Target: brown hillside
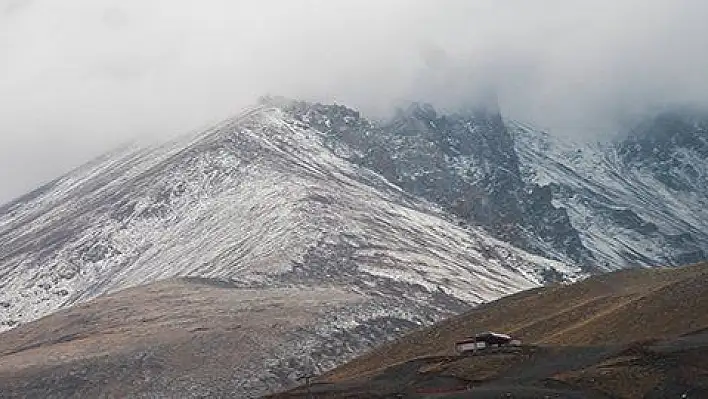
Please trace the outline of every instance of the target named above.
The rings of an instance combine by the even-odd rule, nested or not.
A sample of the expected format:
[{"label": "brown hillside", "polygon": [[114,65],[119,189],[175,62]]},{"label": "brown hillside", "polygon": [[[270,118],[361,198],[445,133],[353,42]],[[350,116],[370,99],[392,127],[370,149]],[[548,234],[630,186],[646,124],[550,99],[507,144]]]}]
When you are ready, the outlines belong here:
[{"label": "brown hillside", "polygon": [[323,288],[306,291],[297,289],[242,289],[205,279],[174,279],[118,292],[67,309],[3,333],[0,340],[0,397],[58,398],[65,397],[134,397],[149,394],[159,397],[240,397],[247,388],[248,378],[263,378],[262,373],[248,369],[249,365],[266,361],[269,349],[289,340],[292,332],[317,320],[322,312],[360,300],[357,295],[339,288]]},{"label": "brown hillside", "polygon": [[509,333],[518,336],[527,344],[547,344],[572,346],[617,344],[676,336],[708,327],[708,262],[680,268],[638,269],[621,271],[594,277],[572,285],[557,285],[521,292],[481,306],[429,328],[421,329],[358,358],[326,375],[326,380],[346,379],[369,373],[417,357],[453,354],[455,341],[480,331],[491,330]]}]

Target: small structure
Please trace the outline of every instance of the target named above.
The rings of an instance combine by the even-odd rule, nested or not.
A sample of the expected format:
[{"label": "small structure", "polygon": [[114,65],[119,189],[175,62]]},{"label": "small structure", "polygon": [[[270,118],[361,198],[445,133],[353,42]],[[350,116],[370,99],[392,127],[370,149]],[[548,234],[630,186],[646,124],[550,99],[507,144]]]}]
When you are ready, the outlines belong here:
[{"label": "small structure", "polygon": [[456,342],[455,347],[456,351],[460,353],[476,352],[478,350],[495,347],[521,346],[521,340],[512,337],[506,334],[497,333],[489,331],[488,332],[480,333],[472,337]]}]

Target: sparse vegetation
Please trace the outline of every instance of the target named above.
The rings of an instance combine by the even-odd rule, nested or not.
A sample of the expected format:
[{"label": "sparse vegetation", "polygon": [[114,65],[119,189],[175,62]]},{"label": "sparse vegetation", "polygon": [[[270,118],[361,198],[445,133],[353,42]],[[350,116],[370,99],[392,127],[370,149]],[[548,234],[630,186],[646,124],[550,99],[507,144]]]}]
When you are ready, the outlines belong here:
[{"label": "sparse vegetation", "polygon": [[[417,397],[416,390],[423,386],[458,387],[461,380],[468,383],[463,393],[457,392],[454,397],[495,397],[506,392],[532,396],[541,392],[552,397],[602,397],[636,398],[651,394],[657,397],[690,391],[695,398],[708,394],[708,316],[708,262],[676,269],[634,269],[598,276],[568,286],[558,285],[522,292],[479,307],[428,328],[421,329],[371,352],[322,376],[320,390],[327,397],[346,397],[351,391],[364,392],[366,386],[374,394],[404,392],[411,397]],[[486,329],[502,331],[521,337],[526,345],[518,352],[483,352],[474,356],[460,356],[453,353],[454,341]],[[274,397],[301,397],[302,390],[297,389]]]}]

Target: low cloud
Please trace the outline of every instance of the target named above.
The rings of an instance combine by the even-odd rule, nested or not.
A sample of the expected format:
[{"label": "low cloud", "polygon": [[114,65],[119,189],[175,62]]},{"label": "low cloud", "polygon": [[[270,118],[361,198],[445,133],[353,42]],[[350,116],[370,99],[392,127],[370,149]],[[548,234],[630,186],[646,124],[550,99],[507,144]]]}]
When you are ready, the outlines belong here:
[{"label": "low cloud", "polygon": [[618,124],[652,108],[675,103],[708,104],[708,23],[708,2],[700,0],[546,1],[504,0],[355,1],[301,0],[181,0],[0,0],[0,203],[8,200],[124,141],[138,137],[162,139],[200,127],[233,114],[265,93],[349,104],[373,115],[384,116],[393,106],[409,101],[427,101],[446,109],[464,107],[490,92],[496,93],[505,116],[533,123],[561,134],[585,138],[612,134]]}]

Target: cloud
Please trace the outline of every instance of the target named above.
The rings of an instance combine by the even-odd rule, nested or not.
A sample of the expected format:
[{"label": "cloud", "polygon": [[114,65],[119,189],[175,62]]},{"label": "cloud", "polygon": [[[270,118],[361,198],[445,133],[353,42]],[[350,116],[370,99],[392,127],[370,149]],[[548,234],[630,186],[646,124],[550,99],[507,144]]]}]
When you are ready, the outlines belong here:
[{"label": "cloud", "polygon": [[411,100],[429,101],[441,107],[453,109],[478,100],[481,92],[496,91],[505,115],[531,122],[565,135],[608,134],[617,123],[650,107],[679,102],[708,104],[708,26],[703,20],[708,13],[708,3],[701,0],[577,0],[414,1],[400,0],[200,0],[0,0],[0,203],[128,139],[136,137],[164,138],[197,128],[230,115],[267,93],[349,104],[373,115],[383,115],[394,105]]}]

